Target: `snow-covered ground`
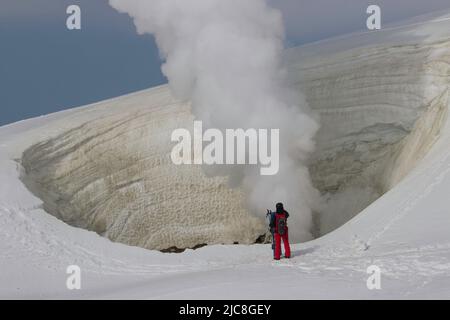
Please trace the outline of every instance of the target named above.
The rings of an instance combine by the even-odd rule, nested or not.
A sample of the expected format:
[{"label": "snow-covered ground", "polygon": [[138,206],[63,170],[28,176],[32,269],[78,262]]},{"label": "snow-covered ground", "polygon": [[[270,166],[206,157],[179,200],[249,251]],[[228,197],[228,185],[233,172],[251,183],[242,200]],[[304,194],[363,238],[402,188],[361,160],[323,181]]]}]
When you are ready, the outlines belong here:
[{"label": "snow-covered ground", "polygon": [[[347,223],[322,237],[310,242],[293,245],[293,259],[272,262],[270,245],[213,245],[177,254],[168,254],[113,242],[93,232],[71,226],[50,214],[55,203],[61,204],[60,218],[75,225],[94,230],[116,241],[148,247],[147,243],[186,241],[193,236],[178,239],[150,238],[156,230],[139,228],[153,224],[140,222],[139,208],[128,208],[120,196],[123,189],[140,188],[151,194],[159,194],[150,182],[129,178],[136,174],[132,169],[121,177],[122,168],[145,159],[149,161],[137,169],[165,182],[173,173],[162,157],[151,158],[147,150],[164,155],[164,133],[191,120],[189,105],[175,100],[164,86],[88,106],[0,127],[0,298],[216,298],[271,298],[286,299],[317,298],[450,298],[450,147],[450,121],[447,116],[450,52],[450,14],[412,22],[410,26],[394,26],[378,32],[353,35],[290,50],[286,55],[294,82],[302,87],[312,108],[321,114],[322,127],[314,160],[319,169],[314,180],[331,194],[323,219],[329,222],[330,210],[343,211],[351,209],[342,200],[361,196],[360,187],[379,188],[363,199],[369,206]],[[219,235],[221,243],[238,236],[241,243],[250,243],[264,227],[239,208],[230,211],[227,205],[242,198],[241,192],[228,190],[224,181],[205,178],[201,170],[184,172],[178,186],[180,190],[167,190],[169,197],[158,202],[164,209],[184,190],[188,211],[197,208],[222,212],[223,216],[204,223],[215,226],[209,233],[200,232],[196,242],[210,242],[209,236]],[[229,211],[240,213],[239,221],[247,221],[248,235],[239,231],[233,237],[216,222],[234,220]],[[77,264],[82,270],[82,289],[70,291],[66,287],[66,267]],[[369,290],[366,285],[367,267],[375,265],[381,269],[381,290]],[[114,167],[104,169],[115,181],[105,181],[100,167],[91,164],[103,154]],[[103,206],[98,219],[92,219],[86,210]],[[210,198],[225,200],[216,207],[208,207]],[[323,226],[325,232],[348,219],[351,215],[330,226]],[[192,221],[175,217],[180,224],[189,225]],[[108,153],[112,145],[119,145],[115,154]],[[137,203],[145,207],[152,204],[138,199]],[[109,189],[108,182],[122,187]],[[41,199],[26,188],[22,179]],[[123,159],[126,154],[132,154],[135,158]],[[107,211],[113,211],[118,216],[110,217]],[[321,168],[328,171],[327,176],[321,175]],[[62,157],[67,164],[58,167]]]}]

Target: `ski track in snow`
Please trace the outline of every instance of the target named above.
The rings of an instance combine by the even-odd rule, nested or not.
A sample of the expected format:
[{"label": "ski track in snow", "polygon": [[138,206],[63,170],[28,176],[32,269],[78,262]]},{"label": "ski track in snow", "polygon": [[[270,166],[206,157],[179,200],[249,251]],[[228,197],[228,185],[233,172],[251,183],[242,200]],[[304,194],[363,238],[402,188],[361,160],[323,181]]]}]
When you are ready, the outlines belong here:
[{"label": "ski track in snow", "polygon": [[430,176],[434,178],[428,184],[425,190],[418,190],[409,197],[402,202],[398,207],[402,209],[395,210],[390,220],[382,229],[382,230],[376,233],[367,241],[368,245],[377,239],[381,238],[384,233],[393,225],[405,217],[418,202],[424,199],[432,192],[435,187],[439,186],[444,179],[450,172],[450,151],[440,160],[432,163],[433,170],[423,170],[419,173],[422,177],[422,179],[429,179]]}]

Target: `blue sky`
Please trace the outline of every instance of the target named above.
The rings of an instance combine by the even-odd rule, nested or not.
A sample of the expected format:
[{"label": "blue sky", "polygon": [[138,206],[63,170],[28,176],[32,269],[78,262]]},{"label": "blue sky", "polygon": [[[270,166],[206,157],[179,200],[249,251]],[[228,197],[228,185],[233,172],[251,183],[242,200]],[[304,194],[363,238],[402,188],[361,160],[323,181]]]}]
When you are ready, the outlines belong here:
[{"label": "blue sky", "polygon": [[[107,0],[0,0],[0,125],[106,99],[161,84],[166,82],[160,71],[161,62],[157,49],[151,36],[137,36],[131,19],[109,7]],[[450,0],[380,0],[376,1],[356,0],[268,0],[271,5],[280,9],[284,14],[287,33],[287,46],[294,46],[364,29],[366,18],[365,10],[369,4],[378,4],[382,9],[383,23],[394,22],[423,13],[450,8]],[[82,10],[82,31],[70,31],[66,29],[66,8],[72,4],[78,4]]]}]

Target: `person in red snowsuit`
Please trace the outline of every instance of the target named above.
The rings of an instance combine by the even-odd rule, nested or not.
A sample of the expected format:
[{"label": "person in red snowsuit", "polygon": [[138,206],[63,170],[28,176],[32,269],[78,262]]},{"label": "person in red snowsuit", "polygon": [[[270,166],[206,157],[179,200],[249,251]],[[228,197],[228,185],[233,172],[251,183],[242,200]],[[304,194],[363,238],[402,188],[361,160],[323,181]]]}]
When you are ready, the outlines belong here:
[{"label": "person in red snowsuit", "polygon": [[285,252],[285,257],[290,259],[291,255],[288,233],[287,220],[289,216],[289,212],[285,211],[282,203],[276,203],[276,211],[272,213],[270,224],[271,229],[273,230],[273,235],[275,244],[274,257],[275,260],[280,260],[281,254],[281,240],[283,240]]}]

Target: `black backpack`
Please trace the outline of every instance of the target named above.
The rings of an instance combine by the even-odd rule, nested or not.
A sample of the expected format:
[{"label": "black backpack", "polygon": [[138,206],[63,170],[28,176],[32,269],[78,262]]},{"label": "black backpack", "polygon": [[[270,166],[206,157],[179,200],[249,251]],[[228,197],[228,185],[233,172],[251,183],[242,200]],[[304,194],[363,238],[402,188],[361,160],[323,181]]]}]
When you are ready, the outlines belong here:
[{"label": "black backpack", "polygon": [[286,231],[287,222],[287,218],[286,218],[285,214],[283,214],[278,217],[277,218],[277,228],[278,234],[282,236],[285,235]]}]

